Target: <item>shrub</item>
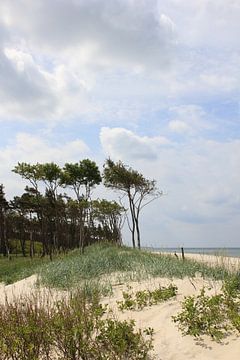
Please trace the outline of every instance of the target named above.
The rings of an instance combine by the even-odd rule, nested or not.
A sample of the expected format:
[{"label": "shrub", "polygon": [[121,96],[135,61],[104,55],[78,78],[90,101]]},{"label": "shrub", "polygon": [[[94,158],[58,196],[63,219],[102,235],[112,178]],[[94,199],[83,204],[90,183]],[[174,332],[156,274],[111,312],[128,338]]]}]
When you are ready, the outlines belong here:
[{"label": "shrub", "polygon": [[0,359],[7,360],[108,360],[147,360],[149,352],[152,348],[152,337],[153,333],[152,329],[140,330],[135,329],[135,323],[132,321],[119,321],[111,317],[105,317],[106,308],[100,304],[98,294],[93,295],[90,299],[82,292],[78,291],[70,296],[69,299],[64,299],[55,303],[49,301],[44,301],[35,297],[17,300],[11,304],[7,302],[3,305],[0,305]]},{"label": "shrub", "polygon": [[203,288],[199,296],[189,296],[185,298],[182,304],[182,311],[177,316],[173,316],[173,321],[177,323],[179,328],[184,335],[192,335],[195,337],[199,337],[202,335],[209,335],[213,340],[220,341],[231,331],[236,330],[240,333],[240,277],[238,273],[237,275],[225,280],[222,287],[222,293],[211,296],[206,295],[205,289]]},{"label": "shrub", "polygon": [[118,301],[118,306],[120,310],[139,310],[147,306],[150,306],[155,305],[161,302],[166,301],[175,296],[176,296],[177,292],[177,287],[171,284],[167,287],[160,287],[152,291],[148,290],[138,291],[134,294],[133,293],[123,292],[123,301]]}]

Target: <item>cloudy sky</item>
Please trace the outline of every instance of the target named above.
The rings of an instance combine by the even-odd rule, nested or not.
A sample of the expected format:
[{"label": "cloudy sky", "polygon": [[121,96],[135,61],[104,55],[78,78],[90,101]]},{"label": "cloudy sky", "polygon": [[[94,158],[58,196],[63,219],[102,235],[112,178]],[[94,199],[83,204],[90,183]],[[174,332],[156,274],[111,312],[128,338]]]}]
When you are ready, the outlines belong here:
[{"label": "cloudy sky", "polygon": [[[159,188],[167,194],[144,209],[142,221],[143,244],[151,246],[226,247],[240,246],[240,121],[239,113],[240,87],[240,0],[27,0],[0,0],[0,183],[4,184],[8,197],[22,193],[24,185],[11,170],[18,161],[37,162],[55,161],[61,165],[68,161],[77,161],[87,157],[96,160],[101,169],[105,158],[110,156],[115,160],[121,160],[143,173],[147,178],[156,178]],[[112,197],[109,192],[103,196]]]}]

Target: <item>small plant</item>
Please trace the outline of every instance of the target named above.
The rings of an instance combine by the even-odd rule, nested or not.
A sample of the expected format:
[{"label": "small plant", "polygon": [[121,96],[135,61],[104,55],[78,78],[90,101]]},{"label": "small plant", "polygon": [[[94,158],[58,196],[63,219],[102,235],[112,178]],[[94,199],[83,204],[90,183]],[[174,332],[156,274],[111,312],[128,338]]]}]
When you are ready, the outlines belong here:
[{"label": "small plant", "polygon": [[223,287],[224,300],[227,313],[232,326],[235,329],[240,333],[240,272],[233,277],[228,280],[225,281]]},{"label": "small plant", "polygon": [[236,330],[240,333],[240,277],[239,274],[226,280],[225,281],[222,287],[222,293],[211,296],[206,295],[205,289],[203,288],[199,296],[189,296],[185,298],[182,304],[182,311],[177,316],[173,316],[173,321],[178,323],[178,328],[182,331],[183,335],[191,335],[195,337],[199,337],[203,335],[209,335],[213,340],[220,341],[232,330]]},{"label": "small plant", "polygon": [[0,359],[24,360],[29,359],[36,360],[42,358],[47,360],[50,352],[51,334],[51,321],[52,313],[50,308],[39,306],[37,299],[33,298],[34,299],[21,299],[11,304],[7,302],[5,305],[1,305],[0,310]]},{"label": "small plant", "polygon": [[226,315],[224,308],[223,295],[207,296],[203,287],[200,294],[197,297],[191,296],[186,297],[182,305],[182,312],[176,316],[173,316],[173,321],[178,323],[178,326],[184,335],[191,335],[195,337],[198,337],[202,335],[209,335],[215,340],[220,341],[224,337],[225,333],[229,328],[227,324],[227,320]]},{"label": "small plant", "polygon": [[88,360],[144,360],[149,359],[148,355],[152,347],[153,329],[136,330],[134,321],[119,321],[108,315],[108,317],[103,317],[106,311],[106,307],[102,306],[99,301],[99,297],[96,293],[90,298],[85,294],[79,291],[67,299],[63,299],[55,303],[49,301],[45,302],[35,297],[18,299],[13,304],[7,303],[0,306],[0,359],[7,360]]},{"label": "small plant", "polygon": [[118,301],[118,306],[121,311],[128,310],[139,310],[147,306],[150,306],[155,305],[161,302],[166,301],[175,296],[176,296],[177,292],[177,287],[171,284],[167,287],[159,287],[159,288],[152,291],[148,290],[137,291],[136,293],[123,292],[123,301]]},{"label": "small plant", "polygon": [[[142,331],[140,330],[136,332],[134,329],[135,327],[135,323],[133,320],[127,321],[121,321],[110,319],[108,319],[101,322],[98,330],[99,332],[96,338],[98,345],[102,350],[102,359],[106,360],[110,359],[114,359],[118,360],[123,359],[143,360],[147,358],[149,351],[153,348],[152,344],[153,336],[153,328],[148,328]],[[145,340],[143,335],[148,336],[148,340]]]}]

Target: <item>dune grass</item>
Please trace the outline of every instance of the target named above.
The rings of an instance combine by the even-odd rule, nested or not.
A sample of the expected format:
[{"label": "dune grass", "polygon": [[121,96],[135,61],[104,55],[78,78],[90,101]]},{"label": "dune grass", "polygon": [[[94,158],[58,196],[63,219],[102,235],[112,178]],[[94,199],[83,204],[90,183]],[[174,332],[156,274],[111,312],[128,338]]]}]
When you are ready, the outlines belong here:
[{"label": "dune grass", "polygon": [[11,284],[26,277],[30,276],[38,272],[38,268],[48,263],[50,259],[42,259],[37,257],[32,259],[31,259],[27,257],[21,257],[23,256],[15,257],[13,256],[10,261],[6,258],[2,257],[0,257],[0,282],[2,282],[6,284],[6,285]]},{"label": "dune grass", "polygon": [[52,262],[47,258],[43,259],[37,258],[32,259],[20,257],[13,257],[10,261],[0,257],[0,281],[9,284],[22,279],[33,274],[39,274],[42,282],[45,286],[62,289],[70,289],[80,286],[84,286],[87,290],[100,285],[102,294],[111,292],[113,284],[131,281],[138,281],[153,277],[181,278],[188,277],[195,277],[196,273],[206,278],[221,280],[227,277],[228,273],[222,263],[213,267],[201,262],[187,259],[183,261],[170,255],[164,255],[156,254],[127,247],[119,247],[107,244],[96,244],[86,248],[83,254],[77,249],[66,254],[56,256]]},{"label": "dune grass", "polygon": [[227,270],[220,266],[211,267],[206,264],[191,260],[184,261],[177,259],[170,255],[163,255],[150,253],[146,251],[141,251],[125,247],[118,247],[107,244],[98,244],[86,248],[84,254],[80,254],[78,250],[73,251],[61,259],[56,259],[54,262],[46,264],[40,268],[40,273],[43,284],[51,287],[63,289],[68,289],[76,287],[80,284],[89,287],[102,286],[102,292],[111,291],[112,282],[119,283],[129,281],[138,281],[153,277],[181,278],[188,277],[195,277],[196,273],[204,277],[219,280],[226,278],[228,274]]}]

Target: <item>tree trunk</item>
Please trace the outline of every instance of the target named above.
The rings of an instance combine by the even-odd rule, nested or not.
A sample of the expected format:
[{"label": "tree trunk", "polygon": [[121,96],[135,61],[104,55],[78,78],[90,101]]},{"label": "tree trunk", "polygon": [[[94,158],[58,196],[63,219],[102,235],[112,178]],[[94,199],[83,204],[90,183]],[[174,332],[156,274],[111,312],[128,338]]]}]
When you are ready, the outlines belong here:
[{"label": "tree trunk", "polygon": [[136,226],[135,222],[134,211],[134,207],[131,199],[131,195],[128,191],[128,196],[130,208],[132,223],[132,229],[130,229],[131,231],[132,239],[132,243],[134,249],[136,247],[135,242],[135,224]]},{"label": "tree trunk", "polygon": [[136,225],[137,239],[137,244],[139,251],[141,248],[141,243],[140,234],[139,223],[138,218],[135,218]]},{"label": "tree trunk", "polygon": [[33,258],[34,254],[34,249],[33,236],[33,232],[30,228],[29,234],[30,240],[30,257]]}]

